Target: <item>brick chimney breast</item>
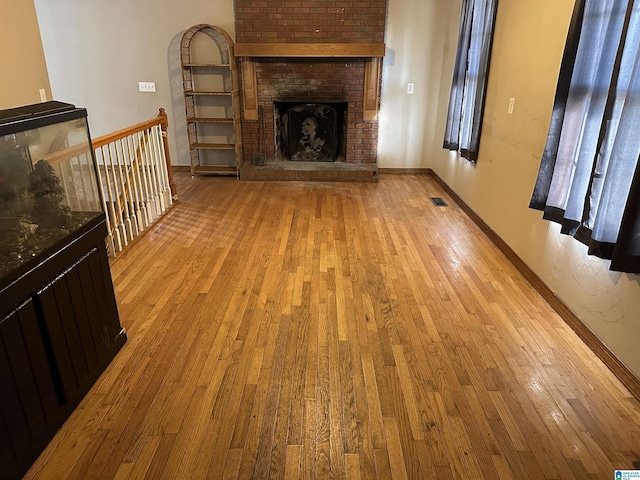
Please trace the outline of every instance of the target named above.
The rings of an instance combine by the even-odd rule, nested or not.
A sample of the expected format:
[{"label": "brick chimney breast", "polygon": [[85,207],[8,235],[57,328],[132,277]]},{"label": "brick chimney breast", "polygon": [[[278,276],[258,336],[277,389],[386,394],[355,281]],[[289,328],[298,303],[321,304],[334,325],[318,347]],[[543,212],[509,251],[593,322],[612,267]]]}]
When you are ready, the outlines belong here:
[{"label": "brick chimney breast", "polygon": [[[244,47],[293,46],[303,51],[308,43],[311,55],[300,54],[270,53],[266,55],[245,56],[238,52],[242,64],[243,104],[242,130],[245,160],[261,155],[267,162],[275,158],[274,127],[274,102],[347,102],[344,140],[344,162],[356,164],[376,164],[378,131],[377,110],[381,69],[381,56],[375,59],[375,66],[371,68],[372,56],[356,53],[351,56],[351,47],[381,47],[384,51],[384,42],[388,0],[357,1],[323,0],[289,1],[265,0],[235,0],[236,52],[247,51]],[[366,114],[366,106],[374,100],[376,110],[372,116]],[[256,115],[248,115],[246,107],[251,102]],[[333,57],[332,45],[343,53]],[[252,91],[255,96],[249,102],[246,91]],[[316,50],[326,46],[329,50]]]},{"label": "brick chimney breast", "polygon": [[318,0],[296,1],[277,1],[235,0],[236,43],[384,43],[387,8],[387,0],[357,1],[338,1]]}]

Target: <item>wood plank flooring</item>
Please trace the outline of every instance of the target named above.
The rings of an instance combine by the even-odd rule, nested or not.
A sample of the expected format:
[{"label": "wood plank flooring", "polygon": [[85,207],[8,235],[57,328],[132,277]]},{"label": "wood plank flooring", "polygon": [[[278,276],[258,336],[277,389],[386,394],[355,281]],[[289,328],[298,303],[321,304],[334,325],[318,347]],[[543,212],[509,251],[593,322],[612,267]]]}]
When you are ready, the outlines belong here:
[{"label": "wood plank flooring", "polygon": [[[29,479],[201,479],[315,478],[392,479],[580,479],[613,478],[615,469],[632,469],[640,457],[640,405],[561,320],[450,198],[426,175],[382,175],[378,183],[239,182],[232,178],[190,177],[181,171],[176,177],[180,199],[167,216],[111,264],[122,323],[129,333],[126,345],[25,477]],[[434,207],[431,196],[444,197],[449,207]]]}]

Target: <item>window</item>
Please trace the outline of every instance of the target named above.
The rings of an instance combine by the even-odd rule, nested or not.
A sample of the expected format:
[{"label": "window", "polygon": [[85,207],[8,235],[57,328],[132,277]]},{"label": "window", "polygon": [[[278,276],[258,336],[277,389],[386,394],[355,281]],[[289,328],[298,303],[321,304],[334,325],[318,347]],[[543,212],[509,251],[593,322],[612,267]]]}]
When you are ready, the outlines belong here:
[{"label": "window", "polygon": [[640,273],[640,174],[637,166],[640,152],[640,0],[577,0],[562,61],[550,129],[530,207],[544,212],[544,218],[561,224],[562,233],[571,235],[589,246],[589,254],[611,260],[611,270]]},{"label": "window", "polygon": [[497,0],[463,0],[456,60],[450,98],[444,144],[444,148],[460,152],[462,157],[475,162],[477,159],[490,57],[491,47],[497,7]]}]

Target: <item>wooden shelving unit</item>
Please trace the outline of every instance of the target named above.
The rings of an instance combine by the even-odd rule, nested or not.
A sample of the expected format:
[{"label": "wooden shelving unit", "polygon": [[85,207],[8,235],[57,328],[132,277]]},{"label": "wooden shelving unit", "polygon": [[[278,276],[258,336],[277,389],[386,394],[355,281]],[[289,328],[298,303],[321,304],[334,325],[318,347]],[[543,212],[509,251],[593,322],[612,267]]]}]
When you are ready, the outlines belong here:
[{"label": "wooden shelving unit", "polygon": [[191,163],[191,174],[222,175],[237,175],[242,162],[242,153],[238,72],[234,52],[234,43],[228,34],[218,27],[206,24],[198,24],[187,30],[182,37],[181,46],[181,59],[185,104]]}]

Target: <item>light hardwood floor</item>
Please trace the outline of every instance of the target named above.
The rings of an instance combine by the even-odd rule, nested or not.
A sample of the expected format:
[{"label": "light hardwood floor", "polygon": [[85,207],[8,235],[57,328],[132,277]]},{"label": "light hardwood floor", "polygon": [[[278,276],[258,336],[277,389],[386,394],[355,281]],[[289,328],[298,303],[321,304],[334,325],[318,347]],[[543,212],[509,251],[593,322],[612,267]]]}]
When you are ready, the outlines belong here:
[{"label": "light hardwood floor", "polygon": [[[28,473],[29,479],[288,478],[433,479],[500,478],[572,479],[613,478],[615,469],[631,469],[640,458],[640,405],[566,325],[446,194],[426,175],[382,175],[379,184],[243,182],[227,178],[194,178],[180,172],[177,176],[180,200],[164,218],[111,264],[122,323],[129,333],[127,344]],[[430,196],[443,196],[450,207],[434,207]]]}]

